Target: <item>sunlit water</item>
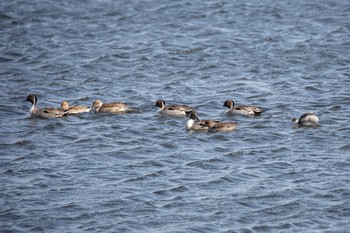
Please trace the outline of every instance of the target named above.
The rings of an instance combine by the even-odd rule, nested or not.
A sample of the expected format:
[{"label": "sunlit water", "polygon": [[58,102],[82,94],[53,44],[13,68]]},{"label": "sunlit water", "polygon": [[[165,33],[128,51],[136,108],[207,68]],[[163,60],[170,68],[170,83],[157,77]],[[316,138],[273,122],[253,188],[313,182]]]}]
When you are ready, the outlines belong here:
[{"label": "sunlit water", "polygon": [[[350,228],[350,123],[350,6],[348,1],[271,1],[188,1],[50,1],[1,1],[0,6],[0,65],[1,91],[0,228],[0,232],[348,232]],[[39,106],[58,106],[62,100],[68,100],[70,104],[90,105],[96,98],[106,102],[123,101],[134,107],[141,109],[141,113],[118,115],[90,113],[58,119],[38,120],[29,117],[30,102],[23,102],[30,93],[38,94]],[[235,133],[195,133],[185,131],[186,118],[158,117],[155,101],[161,97],[169,103],[196,105],[199,118],[241,122]],[[223,102],[227,99],[234,99],[237,104],[255,104],[268,110],[260,117],[226,116]],[[299,128],[292,125],[291,119],[306,112],[316,112],[320,118],[321,128]]]}]

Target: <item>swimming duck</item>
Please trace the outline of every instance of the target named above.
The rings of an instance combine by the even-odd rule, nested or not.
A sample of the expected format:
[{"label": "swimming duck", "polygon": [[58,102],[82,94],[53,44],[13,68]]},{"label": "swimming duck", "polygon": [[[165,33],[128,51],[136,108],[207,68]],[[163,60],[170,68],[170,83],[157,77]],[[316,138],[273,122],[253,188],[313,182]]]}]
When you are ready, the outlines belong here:
[{"label": "swimming duck", "polygon": [[193,108],[189,106],[185,105],[177,105],[165,106],[165,101],[161,99],[158,99],[156,102],[156,106],[160,108],[158,111],[159,114],[170,116],[179,117],[185,117],[186,115],[186,111],[194,110],[193,109]]},{"label": "swimming duck", "polygon": [[69,113],[68,112],[64,110],[51,107],[39,108],[37,106],[37,96],[33,94],[29,94],[31,95],[28,95],[26,101],[28,101],[32,103],[32,106],[30,110],[30,113],[32,117],[43,118],[53,118],[65,116]]},{"label": "swimming duck", "polygon": [[320,125],[319,122],[319,118],[315,115],[317,114],[311,113],[305,113],[299,118],[294,118],[293,117],[292,122],[299,125],[300,126],[304,126],[315,127]]},{"label": "swimming duck", "polygon": [[127,103],[120,102],[104,103],[103,104],[101,100],[95,100],[92,105],[92,109],[93,109],[95,113],[125,113],[133,110],[129,108]]},{"label": "swimming duck", "polygon": [[207,119],[206,124],[209,128],[208,127],[208,132],[223,132],[232,131],[236,129],[238,127],[239,123],[235,122],[216,122],[212,120],[208,120]]},{"label": "swimming duck", "polygon": [[236,106],[234,105],[234,101],[229,99],[224,102],[224,106],[230,109],[225,112],[228,114],[239,114],[249,116],[255,116],[260,115],[263,111],[264,110],[258,107],[249,105],[243,106]]},{"label": "swimming duck", "polygon": [[[207,131],[209,128],[209,126],[205,123],[209,120],[199,120],[199,118],[197,116],[197,112],[196,112],[192,110],[186,112],[187,116],[190,118],[187,122],[186,129],[190,131]],[[219,122],[217,121],[213,121],[217,123]]]},{"label": "swimming duck", "polygon": [[91,108],[84,106],[69,106],[68,102],[66,101],[62,101],[61,104],[61,109],[68,112],[68,114],[76,114],[88,112],[92,109]]}]

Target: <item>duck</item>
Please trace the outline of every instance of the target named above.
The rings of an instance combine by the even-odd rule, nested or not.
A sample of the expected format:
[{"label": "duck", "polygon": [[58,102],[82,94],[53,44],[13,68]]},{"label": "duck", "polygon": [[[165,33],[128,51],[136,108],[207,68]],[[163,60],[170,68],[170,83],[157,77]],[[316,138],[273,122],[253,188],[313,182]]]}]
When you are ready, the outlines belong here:
[{"label": "duck", "polygon": [[230,99],[229,99],[225,101],[223,106],[224,106],[230,109],[225,112],[228,114],[239,114],[249,116],[256,116],[260,115],[263,111],[263,109],[259,107],[250,105],[246,105],[236,106],[234,105],[234,101]]},{"label": "duck", "polygon": [[92,105],[92,107],[91,109],[96,113],[124,113],[133,111],[133,109],[129,108],[127,103],[122,102],[118,102],[104,103],[100,100],[95,100]]},{"label": "duck", "polygon": [[302,117],[299,118],[294,118],[293,117],[292,122],[299,125],[300,126],[312,127],[316,127],[320,125],[319,123],[319,119],[315,113],[306,113],[300,116]]},{"label": "duck", "polygon": [[217,132],[224,132],[233,131],[238,127],[239,123],[235,122],[217,122],[212,120],[208,120],[204,123],[208,126],[208,132],[212,132],[210,133]]},{"label": "duck", "polygon": [[61,109],[68,112],[69,115],[72,115],[82,113],[90,112],[91,108],[84,106],[69,106],[68,102],[66,101],[62,101],[61,104],[60,110]]},{"label": "duck", "polygon": [[[205,123],[209,120],[200,120],[197,116],[197,112],[193,110],[191,110],[186,112],[187,115],[190,119],[187,121],[186,128],[189,131],[207,131],[209,128],[209,126]],[[218,123],[218,121],[215,121],[213,122]]]},{"label": "duck", "polygon": [[158,111],[159,114],[168,116],[181,117],[186,117],[186,111],[190,111],[194,109],[193,108],[189,106],[185,105],[177,105],[165,106],[165,101],[162,99],[158,99],[156,102],[156,106],[160,108]]},{"label": "duck", "polygon": [[32,117],[41,118],[45,119],[48,118],[54,118],[66,116],[69,113],[66,111],[61,109],[50,107],[41,108],[37,107],[37,103],[38,99],[36,95],[34,94],[30,94],[29,96],[28,94],[26,101],[28,101],[32,103],[32,106],[30,110],[30,113]]}]

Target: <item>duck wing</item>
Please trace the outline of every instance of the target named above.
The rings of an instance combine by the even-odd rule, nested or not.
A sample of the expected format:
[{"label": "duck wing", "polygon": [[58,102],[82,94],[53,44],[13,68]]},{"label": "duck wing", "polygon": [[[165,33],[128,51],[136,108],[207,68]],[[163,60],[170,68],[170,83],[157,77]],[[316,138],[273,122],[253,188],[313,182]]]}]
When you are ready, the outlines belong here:
[{"label": "duck wing", "polygon": [[185,105],[173,105],[171,106],[167,106],[167,109],[170,110],[186,111],[192,110],[193,108],[189,106]]},{"label": "duck wing", "polygon": [[69,112],[64,110],[51,107],[45,107],[47,108],[43,108],[39,110],[45,114],[50,115],[52,117],[57,117],[64,116],[68,114],[68,113]]},{"label": "duck wing", "polygon": [[236,106],[235,109],[237,110],[241,110],[249,112],[254,112],[255,114],[259,114],[263,112],[263,109],[259,107],[255,106],[247,105],[244,105],[240,106]]}]

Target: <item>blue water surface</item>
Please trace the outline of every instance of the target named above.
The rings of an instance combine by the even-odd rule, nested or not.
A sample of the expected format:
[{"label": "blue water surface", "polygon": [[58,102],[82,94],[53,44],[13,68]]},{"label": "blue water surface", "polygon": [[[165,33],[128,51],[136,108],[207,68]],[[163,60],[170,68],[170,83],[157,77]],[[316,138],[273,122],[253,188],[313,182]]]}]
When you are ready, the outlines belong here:
[{"label": "blue water surface", "polygon": [[[30,1],[0,1],[0,88],[2,100],[0,106],[1,128],[0,145],[0,232],[348,232],[350,228],[350,95],[350,5],[348,0],[275,1],[169,0],[128,1],[124,0]],[[72,105],[90,105],[97,99],[107,102],[123,101],[142,111],[138,113],[116,115],[90,113],[54,119],[32,119],[29,114],[30,102],[22,102],[32,93],[38,95],[38,107],[50,106],[59,107],[61,101],[66,100]],[[235,132],[220,133],[186,132],[186,119],[158,116],[155,101],[160,97],[168,104],[187,104],[197,108],[199,118],[239,122],[240,126]],[[223,104],[226,99],[233,99],[238,104],[255,104],[267,110],[259,117],[229,116]],[[319,116],[321,126],[316,128],[295,127],[290,120],[306,112],[314,112]]]}]

